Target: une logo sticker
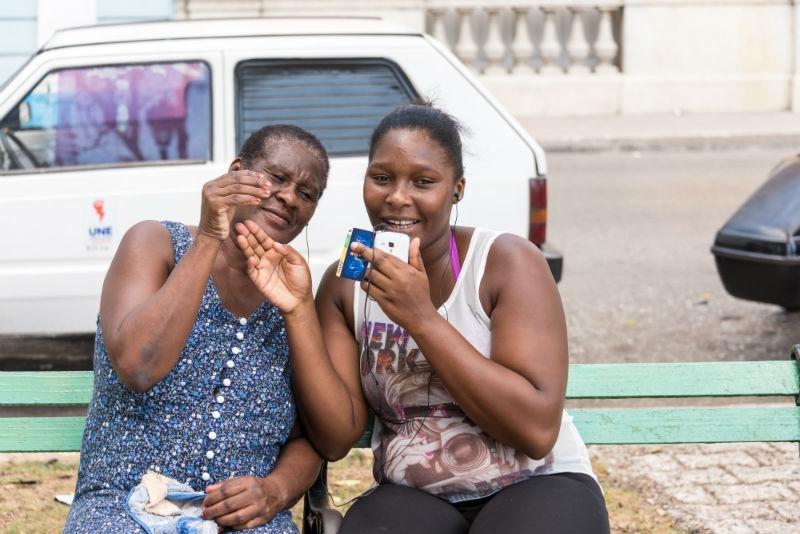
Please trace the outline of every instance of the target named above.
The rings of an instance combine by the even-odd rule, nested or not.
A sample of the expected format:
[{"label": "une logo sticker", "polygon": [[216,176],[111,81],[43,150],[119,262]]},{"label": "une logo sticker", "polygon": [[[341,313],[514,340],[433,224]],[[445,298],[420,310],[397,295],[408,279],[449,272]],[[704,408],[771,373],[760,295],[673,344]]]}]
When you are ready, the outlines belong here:
[{"label": "une logo sticker", "polygon": [[[87,251],[109,251],[113,236],[113,227],[109,225],[90,225],[88,228],[88,236]],[[92,208],[100,223],[102,223],[106,215],[104,200],[99,199],[92,202]]]}]

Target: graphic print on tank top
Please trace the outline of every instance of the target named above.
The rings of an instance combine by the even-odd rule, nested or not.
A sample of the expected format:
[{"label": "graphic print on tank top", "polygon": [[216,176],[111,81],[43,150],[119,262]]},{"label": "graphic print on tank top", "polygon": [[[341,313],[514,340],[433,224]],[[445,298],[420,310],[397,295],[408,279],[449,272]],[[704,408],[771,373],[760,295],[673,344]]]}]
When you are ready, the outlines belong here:
[{"label": "graphic print on tank top", "polygon": [[[412,486],[453,501],[477,498],[491,494],[509,485],[534,475],[549,472],[553,459],[552,453],[539,462],[498,442],[480,429],[464,414],[440,379],[431,373],[430,366],[413,340],[404,329],[389,322],[370,321],[361,323],[361,376],[365,394],[372,409],[379,414],[379,423],[373,436],[374,467],[376,480]],[[372,313],[378,309],[373,304]]]}]

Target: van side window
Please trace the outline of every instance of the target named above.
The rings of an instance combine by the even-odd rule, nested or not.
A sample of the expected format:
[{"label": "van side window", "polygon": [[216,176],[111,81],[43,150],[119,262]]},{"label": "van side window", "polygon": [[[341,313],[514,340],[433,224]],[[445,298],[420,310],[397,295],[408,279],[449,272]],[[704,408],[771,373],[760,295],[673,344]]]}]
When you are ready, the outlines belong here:
[{"label": "van side window", "polygon": [[211,123],[210,72],[208,66],[201,62],[143,64],[83,67],[57,70],[48,73],[0,123],[0,171],[15,171],[39,168],[64,168],[87,165],[123,165],[132,163],[184,160],[205,161],[210,159]]},{"label": "van side window", "polygon": [[264,125],[288,123],[307,129],[319,138],[330,155],[362,155],[367,153],[370,134],[383,116],[397,106],[411,102],[418,95],[398,65],[385,60],[327,60],[320,61],[249,60],[238,64],[236,69],[237,91],[237,147],[253,132]]}]

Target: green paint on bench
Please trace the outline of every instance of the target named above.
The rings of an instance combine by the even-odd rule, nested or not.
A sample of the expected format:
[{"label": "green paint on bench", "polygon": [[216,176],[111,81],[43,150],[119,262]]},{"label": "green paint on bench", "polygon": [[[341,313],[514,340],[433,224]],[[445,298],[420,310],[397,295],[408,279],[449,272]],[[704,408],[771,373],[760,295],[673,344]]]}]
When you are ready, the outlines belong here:
[{"label": "green paint on bench", "polygon": [[[566,398],[575,399],[744,396],[800,396],[800,378],[795,361],[767,361],[763,362],[714,362],[571,364]],[[0,406],[82,405],[90,402],[93,377],[90,371],[61,372],[0,372]]]},{"label": "green paint on bench", "polygon": [[785,361],[739,362],[630,363],[590,364],[570,364],[567,398],[574,399],[689,397],[772,396],[797,396],[800,392],[800,379],[797,362],[790,360]]},{"label": "green paint on bench", "polygon": [[800,442],[800,408],[795,406],[764,407],[738,406],[736,407],[700,408],[573,409],[569,412],[581,436],[587,444],[641,444],[759,442]]},{"label": "green paint on bench", "polygon": [[76,416],[74,417],[22,417],[0,418],[0,451],[11,452],[45,452],[76,451],[80,450],[85,417]]},{"label": "green paint on bench", "polygon": [[66,405],[87,405],[91,399],[93,384],[93,373],[89,371],[50,371],[46,372],[0,372],[0,406],[43,406]]}]

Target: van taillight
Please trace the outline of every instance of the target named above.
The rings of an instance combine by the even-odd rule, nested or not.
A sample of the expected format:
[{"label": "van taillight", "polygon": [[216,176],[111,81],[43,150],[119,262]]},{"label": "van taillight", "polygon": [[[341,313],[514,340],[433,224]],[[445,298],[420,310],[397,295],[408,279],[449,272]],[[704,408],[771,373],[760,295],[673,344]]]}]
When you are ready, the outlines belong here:
[{"label": "van taillight", "polygon": [[529,178],[529,226],[528,237],[531,242],[537,245],[541,245],[545,242],[546,236],[547,210],[547,198],[546,177]]}]

